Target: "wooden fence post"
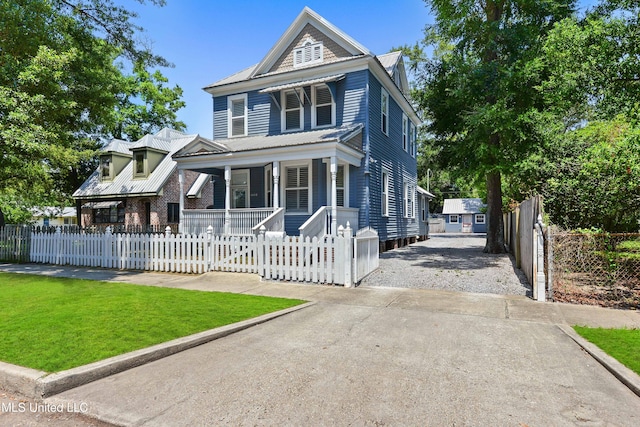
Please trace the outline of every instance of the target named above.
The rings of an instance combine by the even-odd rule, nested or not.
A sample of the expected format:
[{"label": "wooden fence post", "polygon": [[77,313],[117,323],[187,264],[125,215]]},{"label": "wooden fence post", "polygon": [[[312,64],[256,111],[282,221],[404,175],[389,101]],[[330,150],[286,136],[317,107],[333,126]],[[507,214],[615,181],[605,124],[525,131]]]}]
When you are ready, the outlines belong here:
[{"label": "wooden fence post", "polygon": [[348,221],[346,227],[343,231],[344,245],[344,286],[348,288],[348,287],[352,287],[353,283],[352,280],[353,262],[353,239],[352,230]]}]

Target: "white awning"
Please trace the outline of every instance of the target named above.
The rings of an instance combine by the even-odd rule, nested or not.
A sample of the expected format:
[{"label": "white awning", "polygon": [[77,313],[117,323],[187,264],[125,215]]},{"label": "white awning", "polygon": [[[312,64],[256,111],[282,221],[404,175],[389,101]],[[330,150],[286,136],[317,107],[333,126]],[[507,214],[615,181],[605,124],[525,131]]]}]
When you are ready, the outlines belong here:
[{"label": "white awning", "polygon": [[339,74],[320,78],[312,79],[290,83],[285,84],[281,85],[268,87],[259,91],[259,93],[271,93],[283,90],[293,89],[301,87],[314,85],[324,83],[337,81],[343,79],[345,76],[345,74]]},{"label": "white awning", "polygon": [[208,174],[201,173],[191,186],[186,194],[187,198],[201,198],[202,190],[210,178],[210,175]]},{"label": "white awning", "polygon": [[102,202],[93,202],[87,203],[83,205],[82,206],[83,209],[105,209],[118,206],[123,202],[121,201],[106,201]]}]

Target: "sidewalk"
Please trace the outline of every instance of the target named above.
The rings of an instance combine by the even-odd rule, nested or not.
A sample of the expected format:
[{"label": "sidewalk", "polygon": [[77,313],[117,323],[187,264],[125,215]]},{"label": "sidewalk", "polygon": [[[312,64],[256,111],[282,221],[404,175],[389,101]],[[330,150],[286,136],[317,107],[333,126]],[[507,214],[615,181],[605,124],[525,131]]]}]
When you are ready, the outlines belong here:
[{"label": "sidewalk", "polygon": [[333,286],[264,281],[256,274],[221,272],[211,272],[199,275],[110,270],[98,268],[88,268],[34,264],[0,264],[0,271],[121,282],[152,286],[158,286],[206,291],[217,291],[300,299],[311,301],[377,307],[390,306],[497,318],[529,321],[562,325],[613,328],[640,328],[640,311],[618,310],[590,306],[548,302],[541,303],[524,296],[509,296],[420,289],[373,287],[344,288],[340,286]]},{"label": "sidewalk", "polygon": [[[226,337],[62,393],[44,401],[52,405],[86,405],[92,417],[119,425],[276,424],[374,424],[575,425],[587,420],[628,426],[640,424],[640,399],[589,356],[572,340],[570,325],[578,324],[595,327],[640,327],[640,312],[555,303],[538,303],[526,297],[396,288],[350,288],[260,281],[257,275],[215,272],[199,275],[129,272],[29,264],[23,265],[0,264],[1,271],[127,282],[144,285],[296,298],[317,302],[313,306]],[[105,425],[81,416],[59,419],[52,415],[35,418],[33,414],[0,414],[0,424],[21,425]],[[602,363],[616,375],[616,364],[605,355]]]}]

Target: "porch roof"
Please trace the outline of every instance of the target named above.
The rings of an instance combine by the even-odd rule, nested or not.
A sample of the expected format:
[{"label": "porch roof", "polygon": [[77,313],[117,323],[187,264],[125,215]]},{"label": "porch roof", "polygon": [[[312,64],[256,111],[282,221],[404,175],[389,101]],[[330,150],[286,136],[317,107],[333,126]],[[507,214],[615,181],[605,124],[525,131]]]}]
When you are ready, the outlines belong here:
[{"label": "porch roof", "polygon": [[259,92],[264,93],[270,93],[279,91],[284,90],[293,89],[306,86],[310,86],[322,83],[334,82],[344,78],[346,74],[339,74],[335,75],[319,78],[304,80],[292,83],[285,84],[274,86],[268,87],[259,91]]},{"label": "porch roof", "polygon": [[[328,128],[303,132],[297,132],[274,135],[264,135],[234,138],[218,139],[209,143],[189,144],[172,156],[179,163],[189,163],[202,160],[214,163],[229,164],[232,158],[242,158],[244,162],[266,163],[272,160],[285,160],[283,154],[300,158],[308,158],[312,155],[326,158],[339,152],[344,153],[344,159],[354,163],[364,156],[361,134],[363,127],[362,123],[334,128]],[[300,150],[299,154],[296,150]]]}]

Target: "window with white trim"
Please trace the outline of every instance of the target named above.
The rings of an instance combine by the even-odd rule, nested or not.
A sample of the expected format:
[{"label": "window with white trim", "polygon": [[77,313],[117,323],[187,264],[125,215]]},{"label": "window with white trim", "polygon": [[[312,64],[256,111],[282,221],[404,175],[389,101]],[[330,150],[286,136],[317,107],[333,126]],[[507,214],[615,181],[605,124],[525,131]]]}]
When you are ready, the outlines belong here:
[{"label": "window with white trim", "polygon": [[317,63],[321,63],[323,60],[323,42],[313,42],[309,37],[303,42],[302,46],[294,50],[293,58],[294,62],[294,67],[297,67]]},{"label": "window with white trim", "polygon": [[381,89],[381,129],[384,134],[388,135],[388,131],[389,125],[388,121],[389,119],[389,94],[385,89]]},{"label": "window with white trim", "polygon": [[485,214],[476,214],[475,217],[475,223],[478,224],[485,224],[486,222],[486,218]]},{"label": "window with white trim", "polygon": [[460,223],[459,222],[459,215],[455,214],[450,214],[449,217],[449,223],[454,224]]},{"label": "window with white trim", "polygon": [[303,109],[301,103],[303,94],[299,91],[303,89],[284,91],[282,95],[282,127],[283,131],[289,131],[302,130],[303,124]]},{"label": "window with white trim", "polygon": [[247,121],[248,117],[247,110],[247,94],[237,95],[228,97],[228,137],[247,136]]},{"label": "window with white trim", "polygon": [[415,218],[415,211],[414,207],[415,203],[415,197],[414,192],[415,194],[414,186],[409,183],[405,183],[404,186],[404,214],[405,218]]},{"label": "window with white trim", "polygon": [[335,103],[329,87],[326,85],[321,85],[312,87],[312,101],[313,105],[312,114],[312,126],[315,127],[331,126],[335,125]]},{"label": "window with white trim", "polygon": [[411,156],[414,157],[416,156],[416,129],[412,122],[409,122],[409,148]]},{"label": "window with white trim", "polygon": [[309,213],[309,203],[310,199],[309,194],[309,166],[293,166],[285,168],[285,205],[287,213]]},{"label": "window with white trim", "polygon": [[384,170],[382,171],[381,194],[381,216],[389,216],[389,175],[388,171]]},{"label": "window with white trim", "polygon": [[273,207],[273,173],[272,164],[270,164],[265,166],[264,170],[265,176],[265,207]]},{"label": "window with white trim", "polygon": [[407,116],[403,113],[402,118],[402,136],[403,150],[408,152],[409,144],[409,125]]}]

